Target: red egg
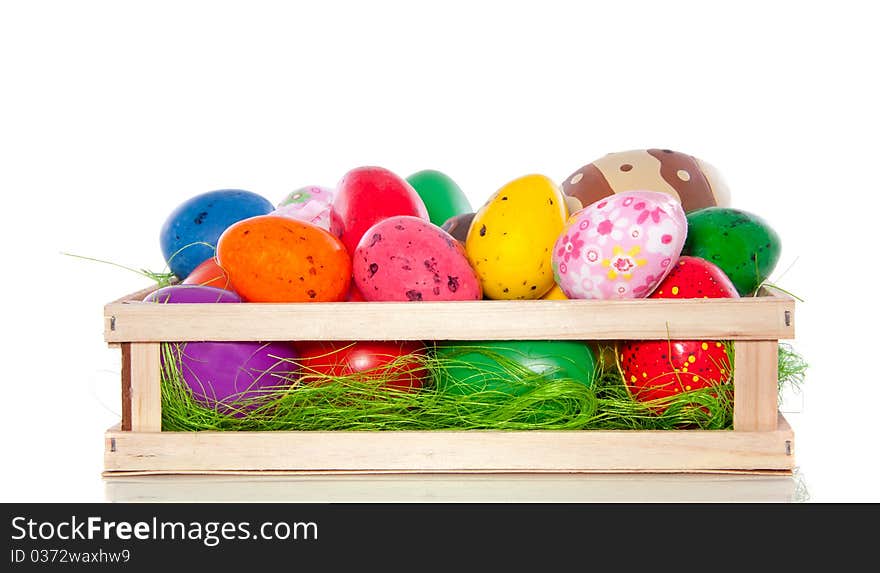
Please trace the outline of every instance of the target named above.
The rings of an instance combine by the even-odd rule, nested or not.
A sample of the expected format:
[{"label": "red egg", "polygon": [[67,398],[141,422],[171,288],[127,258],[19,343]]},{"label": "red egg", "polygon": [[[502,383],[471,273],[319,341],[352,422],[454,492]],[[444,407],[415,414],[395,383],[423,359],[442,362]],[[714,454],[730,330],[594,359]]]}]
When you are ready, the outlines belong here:
[{"label": "red egg", "polygon": [[186,284],[215,287],[234,292],[229,279],[228,275],[218,263],[214,257],[210,257],[198,265],[181,283]]},{"label": "red egg", "polygon": [[354,281],[367,301],[425,301],[480,300],[482,296],[481,286],[461,244],[439,227],[419,218],[410,216],[396,216],[384,220],[371,227],[363,236],[352,259]]},{"label": "red egg", "polygon": [[382,380],[387,386],[404,390],[421,388],[428,373],[423,363],[419,358],[425,354],[425,345],[420,342],[367,341],[349,342],[299,342],[294,344],[301,355],[299,362],[306,381],[312,376],[344,376],[361,373],[366,380]]},{"label": "red egg", "polygon": [[649,298],[740,298],[739,294],[732,282],[724,272],[716,265],[702,258],[682,255],[664,280],[653,291]]},{"label": "red egg", "polygon": [[[631,396],[638,401],[649,401],[669,397],[676,394],[720,384],[729,378],[730,364],[725,347],[721,341],[679,341],[653,340],[649,341],[631,341],[617,345],[618,365]],[[649,298],[679,299],[706,298],[740,298],[737,290],[722,270],[712,263],[701,258],[685,256],[680,258],[668,275],[655,289]]]},{"label": "red egg", "polygon": [[725,347],[720,341],[631,341],[617,345],[618,366],[631,396],[637,401],[648,401],[671,397],[680,393],[718,385],[727,381],[730,375],[730,361]]},{"label": "red egg", "polygon": [[338,185],[331,212],[331,223],[333,228],[341,231],[341,239],[349,253],[353,253],[365,231],[378,222],[391,216],[402,215],[414,216],[429,221],[429,216],[423,201],[415,190],[407,181],[388,170],[380,167],[360,167],[347,172]]},{"label": "red egg", "polygon": [[323,302],[344,300],[350,286],[351,264],[348,254],[339,240],[327,231],[313,224],[284,217],[265,215],[243,220],[229,227],[219,238],[217,250],[218,262],[228,274],[233,288],[246,300],[252,302]]}]

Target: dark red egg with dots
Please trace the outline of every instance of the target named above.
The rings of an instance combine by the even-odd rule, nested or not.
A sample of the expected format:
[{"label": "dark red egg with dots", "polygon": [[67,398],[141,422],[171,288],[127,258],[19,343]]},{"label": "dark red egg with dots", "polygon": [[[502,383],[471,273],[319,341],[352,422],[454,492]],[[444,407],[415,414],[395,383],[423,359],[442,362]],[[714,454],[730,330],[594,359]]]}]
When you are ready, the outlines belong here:
[{"label": "dark red egg with dots", "polygon": [[740,296],[735,286],[725,273],[717,265],[699,257],[682,256],[664,280],[653,291],[649,298],[739,298]]},{"label": "dark red egg with dots", "polygon": [[727,381],[730,376],[730,362],[725,345],[717,341],[690,340],[692,341],[632,341],[618,344],[617,349],[618,366],[630,395],[637,401],[644,402],[667,398],[685,392],[718,385]]},{"label": "dark red egg with dots", "polygon": [[349,253],[353,253],[364,233],[376,223],[391,216],[406,215],[418,217],[428,222],[429,217],[425,204],[416,191],[406,180],[384,168],[367,166],[353,169],[344,175],[337,188],[331,211],[331,223],[334,229],[338,230],[342,241]]},{"label": "dark red egg with dots", "polygon": [[422,359],[425,353],[425,346],[422,342],[406,341],[360,341],[354,342],[317,341],[313,342],[299,342],[295,344],[300,356],[299,362],[303,383],[320,382],[323,376],[335,377],[359,374],[366,381],[373,380],[380,381],[386,386],[404,390],[408,390],[421,388],[428,373]]},{"label": "dark red egg with dots", "polygon": [[364,235],[358,245],[352,258],[353,280],[367,301],[426,301],[479,300],[483,297],[480,283],[468,260],[462,245],[442,229],[418,217],[406,216],[395,216],[384,220],[372,226]]},{"label": "dark red egg with dots", "polygon": [[217,262],[215,257],[211,257],[201,263],[183,280],[181,284],[205,286],[220,288],[226,290],[233,291],[228,275]]}]

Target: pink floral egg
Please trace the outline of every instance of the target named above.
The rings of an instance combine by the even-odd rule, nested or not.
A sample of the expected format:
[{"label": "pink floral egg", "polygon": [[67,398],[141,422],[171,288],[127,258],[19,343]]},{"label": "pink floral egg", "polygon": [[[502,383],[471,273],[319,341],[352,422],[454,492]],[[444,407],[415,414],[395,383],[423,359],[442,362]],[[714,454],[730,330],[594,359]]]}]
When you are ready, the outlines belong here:
[{"label": "pink floral egg", "polygon": [[627,299],[647,297],[673,268],[681,253],[687,234],[687,223],[685,213],[679,201],[664,193],[648,191],[628,191],[607,197],[587,206],[570,217],[555,244],[552,256],[554,278],[567,297],[573,299]]},{"label": "pink floral egg", "polygon": [[334,192],[329,188],[317,186],[307,186],[289,193],[285,198],[271,214],[281,216],[314,224],[338,236],[339,232],[331,222],[331,208]]}]

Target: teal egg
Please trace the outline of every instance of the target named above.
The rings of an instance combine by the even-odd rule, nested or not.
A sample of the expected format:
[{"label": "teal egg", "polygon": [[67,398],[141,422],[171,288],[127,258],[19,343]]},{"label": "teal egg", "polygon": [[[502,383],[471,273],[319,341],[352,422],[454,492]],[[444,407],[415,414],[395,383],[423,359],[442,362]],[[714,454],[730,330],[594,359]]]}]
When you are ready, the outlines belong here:
[{"label": "teal egg", "polygon": [[736,209],[723,207],[708,207],[687,214],[688,232],[682,254],[701,258],[716,264],[730,279],[741,296],[751,295],[771,274],[779,261],[781,250],[781,239],[774,229],[762,218],[752,213]]},{"label": "teal egg", "polygon": [[441,226],[451,217],[473,211],[469,200],[454,180],[442,172],[434,170],[422,170],[407,177],[407,181],[416,191],[426,206],[430,220],[434,225]]},{"label": "teal egg", "polygon": [[523,341],[459,341],[438,343],[435,352],[444,367],[439,369],[435,381],[439,392],[462,395],[489,390],[515,396],[524,394],[544,381],[566,379],[576,381],[589,388],[593,385],[596,362],[592,351],[585,343],[575,341],[527,340]]}]

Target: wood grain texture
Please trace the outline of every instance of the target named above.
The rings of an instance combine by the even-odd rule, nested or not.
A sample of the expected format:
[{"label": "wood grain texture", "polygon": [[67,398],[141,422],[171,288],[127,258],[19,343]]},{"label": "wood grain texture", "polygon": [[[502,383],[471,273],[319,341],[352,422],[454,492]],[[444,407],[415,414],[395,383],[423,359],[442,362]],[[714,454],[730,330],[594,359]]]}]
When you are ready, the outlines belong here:
[{"label": "wood grain texture", "polygon": [[785,339],[794,337],[793,321],[794,301],[776,295],[738,299],[556,300],[519,301],[393,302],[198,304],[164,304],[132,302],[110,303],[105,308],[105,338],[107,342],[230,340],[465,340],[543,339],[574,340],[667,339]]},{"label": "wood grain texture", "polygon": [[734,343],[735,354],[734,359],[734,431],[771,431],[776,429],[778,401],[778,342],[774,340],[763,340],[759,341],[738,341]]},{"label": "wood grain texture", "polygon": [[121,430],[131,430],[131,397],[131,343],[120,343],[121,353]]},{"label": "wood grain texture", "polygon": [[130,347],[131,389],[131,431],[136,432],[159,432],[161,428],[161,396],[160,373],[160,343],[131,343]]},{"label": "wood grain texture", "polygon": [[776,430],[757,432],[733,431],[539,431],[505,432],[491,431],[377,432],[127,432],[111,429],[106,433],[105,468],[108,472],[139,472],[187,473],[232,470],[255,471],[289,470],[294,471],[438,473],[442,472],[609,472],[719,471],[742,470],[747,471],[790,470],[794,467],[793,433],[782,417]]}]

